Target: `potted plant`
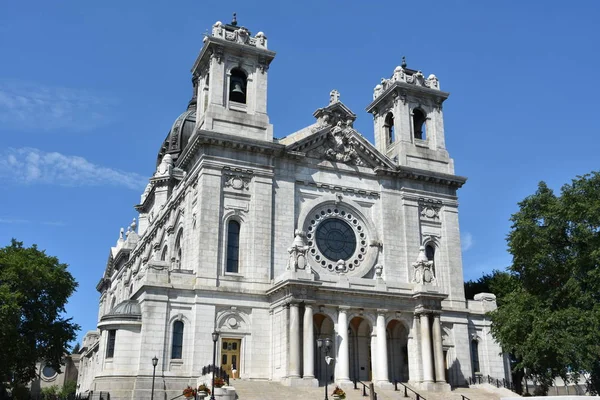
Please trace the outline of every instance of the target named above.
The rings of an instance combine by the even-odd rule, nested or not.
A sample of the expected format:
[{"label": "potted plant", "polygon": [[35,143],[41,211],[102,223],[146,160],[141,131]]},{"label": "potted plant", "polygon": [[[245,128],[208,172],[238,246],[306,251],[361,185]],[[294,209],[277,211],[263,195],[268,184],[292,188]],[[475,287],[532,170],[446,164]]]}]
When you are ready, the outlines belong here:
[{"label": "potted plant", "polygon": [[183,390],[183,395],[184,397],[189,399],[194,397],[196,393],[196,390],[193,388],[189,386]]},{"label": "potted plant", "polygon": [[224,386],[225,384],[225,382],[223,378],[219,377],[215,377],[213,381],[215,389],[216,388],[220,388]]},{"label": "potted plant", "polygon": [[346,397],[346,395],[344,391],[338,386],[336,386],[336,387],[332,393],[333,400],[334,399],[345,399]]},{"label": "potted plant", "polygon": [[197,392],[199,398],[202,399],[206,398],[211,392],[210,388],[209,388],[203,383],[198,387]]}]

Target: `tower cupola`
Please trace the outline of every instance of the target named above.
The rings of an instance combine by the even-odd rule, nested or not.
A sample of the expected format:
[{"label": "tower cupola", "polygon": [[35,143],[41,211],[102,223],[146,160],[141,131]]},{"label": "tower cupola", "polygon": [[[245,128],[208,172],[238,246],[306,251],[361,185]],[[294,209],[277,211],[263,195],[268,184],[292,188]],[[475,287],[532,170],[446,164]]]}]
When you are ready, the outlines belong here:
[{"label": "tower cupola", "polygon": [[227,24],[217,21],[212,28],[212,32],[204,37],[204,45],[192,69],[192,73],[197,82],[197,117],[196,129],[246,137],[251,139],[272,141],[273,137],[272,128],[267,113],[267,76],[270,63],[275,58],[275,53],[267,49],[267,37],[262,31],[253,36],[245,26],[239,26],[235,13],[232,22]]},{"label": "tower cupola", "polygon": [[404,57],[401,65],[396,67],[390,79],[382,79],[380,83],[375,86],[373,100],[366,110],[374,116],[375,143],[378,150],[392,159],[399,165],[445,173],[454,174],[453,160],[449,158],[445,146],[442,104],[448,97],[449,93],[441,91],[439,81],[435,75],[431,74],[426,78],[421,71],[408,68]]}]

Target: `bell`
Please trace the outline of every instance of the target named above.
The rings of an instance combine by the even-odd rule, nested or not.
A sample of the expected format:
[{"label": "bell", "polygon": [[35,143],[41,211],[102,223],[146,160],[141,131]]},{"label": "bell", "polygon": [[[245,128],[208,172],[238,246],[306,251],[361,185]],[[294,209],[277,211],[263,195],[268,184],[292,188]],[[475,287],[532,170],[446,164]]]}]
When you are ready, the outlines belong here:
[{"label": "bell", "polygon": [[233,101],[241,103],[245,103],[246,101],[246,96],[243,85],[243,81],[240,79],[235,79],[235,77],[232,77],[231,83],[232,87],[230,95],[230,100]]}]

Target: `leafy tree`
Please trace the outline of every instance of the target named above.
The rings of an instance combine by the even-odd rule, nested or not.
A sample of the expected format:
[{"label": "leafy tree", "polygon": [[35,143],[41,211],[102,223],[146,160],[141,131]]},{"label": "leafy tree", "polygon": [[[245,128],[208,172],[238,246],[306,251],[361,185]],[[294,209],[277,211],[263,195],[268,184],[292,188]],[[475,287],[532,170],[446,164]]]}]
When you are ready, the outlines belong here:
[{"label": "leafy tree", "polygon": [[79,353],[79,352],[81,349],[80,344],[78,343],[76,343],[71,352],[71,354],[75,354]]},{"label": "leafy tree", "polygon": [[498,309],[490,314],[492,321],[492,333],[505,350],[515,356],[517,369],[525,370],[547,389],[555,376],[572,381],[583,371],[591,375],[589,389],[596,394],[600,387],[600,173],[595,172],[576,179],[562,187],[560,196],[556,196],[544,183],[540,183],[536,192],[519,203],[520,210],[511,217],[512,227],[507,239],[513,262],[509,269],[511,286],[501,295]]},{"label": "leafy tree", "polygon": [[503,271],[495,270],[490,274],[484,274],[482,277],[475,281],[467,281],[464,285],[466,298],[472,300],[477,293],[492,293],[496,295],[498,304],[502,304],[502,298],[513,290],[516,284],[515,279],[509,272]]},{"label": "leafy tree", "polygon": [[42,360],[53,367],[56,371],[60,371],[61,360],[68,349],[68,343],[74,339],[79,326],[63,316],[67,300],[77,287],[77,283],[67,269],[67,265],[37,249],[36,245],[27,248],[13,238],[10,245],[0,249],[0,327],[0,393],[5,389],[1,386],[15,387],[30,382],[36,375],[36,362]]}]

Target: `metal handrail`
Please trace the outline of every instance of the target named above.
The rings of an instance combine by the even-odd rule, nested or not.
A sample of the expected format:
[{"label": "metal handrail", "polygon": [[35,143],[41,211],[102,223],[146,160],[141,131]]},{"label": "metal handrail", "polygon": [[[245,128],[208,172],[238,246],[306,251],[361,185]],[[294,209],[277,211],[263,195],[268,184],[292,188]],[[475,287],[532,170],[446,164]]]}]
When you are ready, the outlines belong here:
[{"label": "metal handrail", "polygon": [[461,400],[472,400],[470,398],[466,397],[466,396],[461,394],[462,398]]},{"label": "metal handrail", "polygon": [[366,390],[369,389],[367,385],[363,382],[355,379],[354,382],[354,389],[357,390],[361,390],[357,387],[357,383],[360,383],[362,386],[362,396],[364,397],[368,396]]},{"label": "metal handrail", "polygon": [[410,397],[408,395],[408,390],[409,390],[416,395],[416,400],[426,400],[425,397],[424,397],[418,393],[401,382],[395,381],[394,386],[395,384],[395,391],[398,391],[398,389],[397,385],[399,384],[403,386],[404,388],[404,397],[406,398]]}]

